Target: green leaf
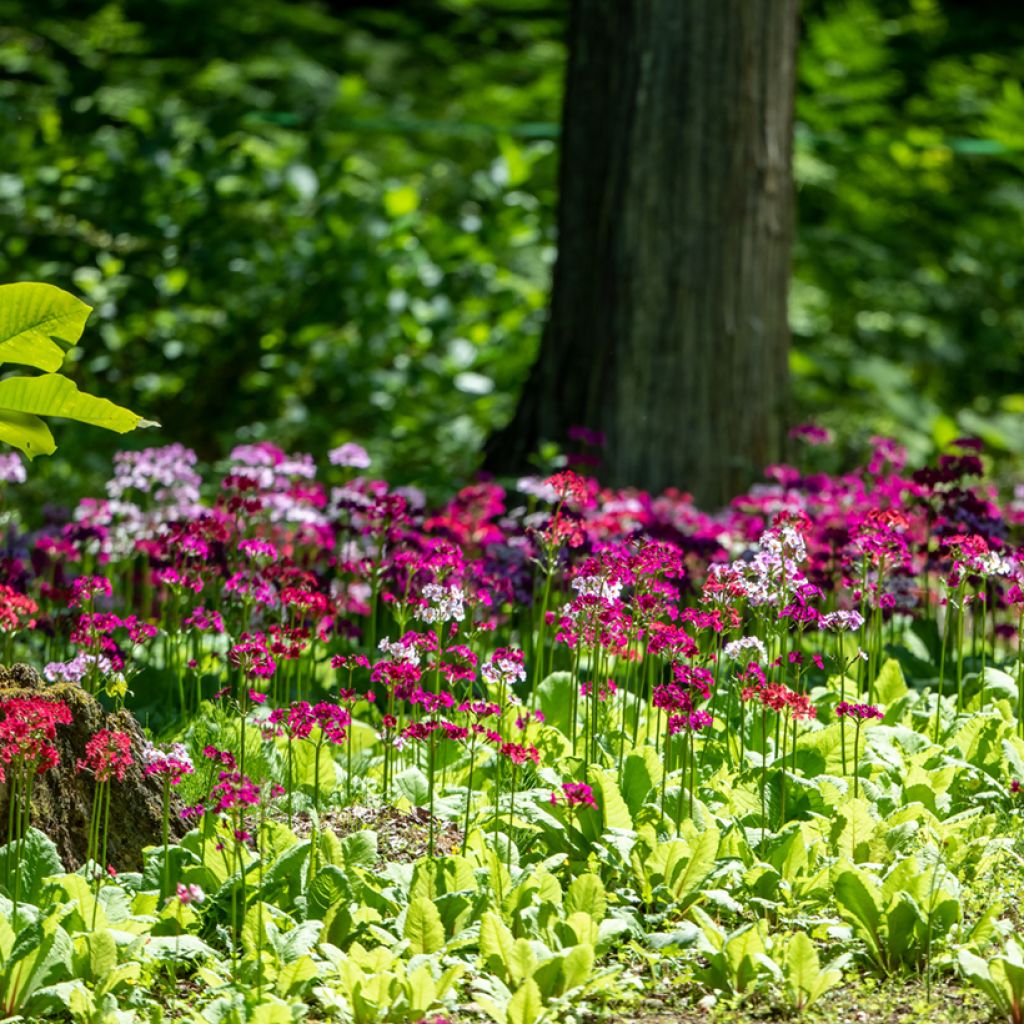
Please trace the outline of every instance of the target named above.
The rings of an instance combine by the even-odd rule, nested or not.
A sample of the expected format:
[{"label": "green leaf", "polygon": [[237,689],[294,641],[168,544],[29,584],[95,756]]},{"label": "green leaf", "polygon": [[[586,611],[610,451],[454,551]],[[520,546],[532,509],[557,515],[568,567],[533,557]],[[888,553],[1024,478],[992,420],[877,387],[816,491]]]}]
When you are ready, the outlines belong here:
[{"label": "green leaf", "polygon": [[545,717],[545,723],[561,731],[564,736],[571,736],[571,714],[573,693],[576,684],[574,676],[568,672],[556,672],[547,676],[540,684],[537,691],[539,696],[541,709]]},{"label": "green leaf", "polygon": [[[645,757],[637,753],[628,756],[625,760],[622,778],[622,794],[633,820],[655,785],[651,767]],[[644,748],[645,752],[650,748]]]},{"label": "green leaf", "polygon": [[532,978],[526,981],[513,995],[507,1006],[507,1024],[536,1024],[543,1011],[541,994],[537,985]]},{"label": "green leaf", "polygon": [[323,920],[330,910],[342,902],[351,900],[353,895],[351,886],[345,873],[339,868],[333,865],[327,865],[320,869],[309,886],[307,892],[309,915]]},{"label": "green leaf", "polygon": [[666,868],[665,881],[681,908],[689,907],[700,896],[703,884],[714,868],[720,842],[720,834],[715,828],[710,827],[695,841],[690,855],[684,866],[683,861],[677,858],[674,863]]},{"label": "green leaf", "polygon": [[341,841],[342,862],[347,869],[354,866],[371,867],[378,861],[378,841],[377,832],[370,830],[363,830],[344,837]]},{"label": "green leaf", "polygon": [[867,875],[858,869],[851,867],[839,872],[834,883],[834,897],[844,917],[859,926],[865,938],[877,953],[879,947],[878,931],[882,909],[880,905],[880,890]]},{"label": "green leaf", "polygon": [[153,425],[134,412],[116,405],[108,400],[83,393],[71,380],[59,374],[48,373],[33,377],[13,377],[0,381],[0,409],[6,416],[11,412],[66,418],[119,433],[126,433],[140,426]]},{"label": "green leaf", "polygon": [[65,348],[50,339],[56,338],[68,345],[74,345],[82,334],[91,308],[76,297],[54,286],[43,283],[17,283],[0,286],[0,363],[13,362],[50,372],[60,369],[66,354]]},{"label": "green leaf", "polygon": [[144,955],[163,960],[194,960],[217,959],[218,955],[212,948],[196,936],[190,935],[176,935],[172,936],[151,936],[147,939],[143,948]]},{"label": "green leaf", "polygon": [[117,950],[114,938],[109,930],[98,930],[89,934],[86,939],[89,958],[89,967],[93,981],[100,981],[117,966]]},{"label": "green leaf", "polygon": [[592,780],[595,784],[598,805],[605,829],[615,828],[625,830],[633,830],[633,820],[628,807],[623,799],[617,783],[617,773],[610,769],[592,771]]},{"label": "green leaf", "polygon": [[595,951],[592,945],[584,943],[572,948],[564,957],[562,963],[562,988],[563,994],[583,985],[589,980],[595,959]]},{"label": "green leaf", "polygon": [[480,953],[486,971],[507,980],[510,976],[510,963],[515,940],[511,931],[496,913],[487,910],[482,917],[480,929]]},{"label": "green leaf", "polygon": [[519,938],[514,940],[508,964],[510,981],[514,983],[522,983],[532,975],[537,965],[537,961],[530,940]]},{"label": "green leaf", "polygon": [[589,915],[594,922],[600,923],[606,915],[607,903],[605,888],[599,877],[593,874],[584,874],[575,878],[570,885],[565,901],[565,911],[567,915],[577,912],[583,912]]},{"label": "green leaf", "polygon": [[399,793],[407,799],[414,806],[426,806],[429,802],[429,795],[430,789],[428,780],[421,770],[414,767],[410,767],[402,772],[396,777],[395,782]]},{"label": "green leaf", "polygon": [[20,449],[30,460],[39,455],[51,455],[57,448],[49,428],[39,417],[0,409],[0,441]]},{"label": "green leaf", "polygon": [[874,694],[877,702],[887,706],[893,703],[908,692],[902,669],[899,662],[894,659],[888,659],[882,667],[875,681]]},{"label": "green leaf", "polygon": [[794,1006],[798,1011],[804,1009],[814,997],[815,986],[820,973],[820,962],[813,942],[805,932],[796,932],[788,943],[785,956],[785,970]]},{"label": "green leaf", "polygon": [[44,881],[51,876],[63,874],[64,869],[54,843],[42,832],[34,828],[29,828],[23,837],[20,862],[14,860],[15,853],[9,844],[0,848],[0,877],[7,877],[8,859],[14,861],[11,866],[12,877],[16,869],[20,874],[20,900],[40,905],[44,887]]},{"label": "green leaf", "polygon": [[444,947],[445,940],[444,927],[437,909],[433,902],[424,898],[417,898],[411,902],[407,910],[403,932],[403,937],[408,940],[413,954],[428,954],[437,952]]},{"label": "green leaf", "polygon": [[830,833],[830,840],[837,855],[857,864],[875,860],[876,836],[879,830],[880,824],[872,814],[870,804],[862,798],[850,799],[845,801],[836,813]]}]

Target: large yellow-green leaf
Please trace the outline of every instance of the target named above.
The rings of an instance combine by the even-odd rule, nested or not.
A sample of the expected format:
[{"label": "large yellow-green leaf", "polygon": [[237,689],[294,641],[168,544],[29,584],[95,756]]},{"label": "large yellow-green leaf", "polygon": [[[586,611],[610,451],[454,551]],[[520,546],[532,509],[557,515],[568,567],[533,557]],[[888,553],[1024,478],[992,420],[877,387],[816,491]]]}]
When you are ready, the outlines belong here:
[{"label": "large yellow-green leaf", "polygon": [[105,399],[82,393],[71,380],[58,374],[49,373],[33,377],[13,377],[0,381],[0,414],[7,416],[10,412],[67,418],[120,433],[128,432],[141,425],[149,425],[137,414]]},{"label": "large yellow-green leaf", "polygon": [[409,942],[412,954],[428,954],[436,952],[443,948],[445,941],[445,931],[437,908],[432,901],[422,898],[412,900],[407,910],[403,935]]},{"label": "large yellow-green leaf", "polygon": [[45,423],[36,416],[0,409],[0,441],[20,449],[30,460],[39,455],[51,455],[56,447],[51,433]]},{"label": "large yellow-green leaf", "polygon": [[52,339],[56,338],[68,345],[74,345],[81,335],[92,308],[79,299],[54,286],[42,283],[17,283],[0,286],[0,363],[13,362],[38,368],[50,372],[57,370],[63,363],[66,350]]}]

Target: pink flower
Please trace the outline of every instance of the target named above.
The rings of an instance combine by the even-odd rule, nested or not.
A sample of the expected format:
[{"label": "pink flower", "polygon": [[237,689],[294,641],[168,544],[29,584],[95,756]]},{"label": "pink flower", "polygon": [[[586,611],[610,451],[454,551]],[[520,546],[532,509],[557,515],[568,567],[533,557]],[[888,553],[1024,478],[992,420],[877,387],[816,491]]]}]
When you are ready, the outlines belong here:
[{"label": "pink flower", "polygon": [[131,740],[128,734],[101,729],[86,743],[84,759],[79,759],[76,764],[76,771],[86,771],[92,773],[98,783],[108,782],[113,778],[121,782],[128,768],[133,762],[131,751]]},{"label": "pink flower", "polygon": [[569,782],[562,784],[562,797],[556,792],[552,792],[550,801],[554,806],[563,801],[571,809],[581,805],[597,809],[597,803],[590,784]]}]

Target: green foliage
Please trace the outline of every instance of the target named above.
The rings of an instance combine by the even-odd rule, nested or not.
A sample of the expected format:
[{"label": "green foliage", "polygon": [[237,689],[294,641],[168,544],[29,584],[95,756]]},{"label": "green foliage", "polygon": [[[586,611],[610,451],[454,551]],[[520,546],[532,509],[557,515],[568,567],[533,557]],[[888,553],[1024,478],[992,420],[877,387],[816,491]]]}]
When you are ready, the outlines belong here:
[{"label": "green foliage", "polygon": [[967,949],[959,951],[957,962],[962,975],[987,996],[996,1012],[1012,1024],[1022,1024],[1024,1020],[1024,951],[1015,938],[1009,938],[1001,950],[983,959]]},{"label": "green foliage", "polygon": [[[11,170],[0,175],[0,215],[10,227],[0,245],[0,279],[43,277],[80,293],[96,308],[97,343],[72,356],[83,387],[150,410],[172,437],[215,457],[242,433],[316,451],[353,437],[368,441],[378,467],[397,482],[436,483],[472,470],[481,437],[508,416],[540,333],[553,249],[557,126],[564,59],[564,5],[450,0],[389,11],[253,2],[239,20],[215,4],[141,5],[3,1],[4,59],[13,72],[0,83],[0,133]],[[796,397],[803,412],[821,416],[842,433],[897,431],[919,452],[965,431],[980,432],[994,450],[1021,452],[1019,371],[1024,325],[1016,300],[1016,224],[1023,208],[1019,183],[1021,22],[1019,16],[970,12],[933,0],[907,5],[862,1],[806,4],[800,46],[796,162],[799,226],[792,295]],[[106,442],[71,438],[65,445],[77,468],[100,467]]]},{"label": "green foliage", "polygon": [[1018,170],[1023,146],[1018,68],[1024,46],[1021,17],[929,0],[911,4],[858,0],[850,3],[815,3],[805,13],[806,32],[800,43],[795,172],[798,186],[799,226],[791,300],[797,397],[803,410],[848,434],[857,429],[895,434],[919,454],[966,432],[981,435],[993,451],[1024,453],[1020,416],[1024,401],[1020,386],[1024,332],[1017,277],[1019,225],[1024,205]]},{"label": "green foliage", "polygon": [[57,373],[65,358],[65,351],[57,341],[72,347],[80,337],[91,309],[73,296],[53,286],[39,283],[0,284],[0,364],[15,363],[48,371],[35,377],[15,376],[0,380],[0,441],[18,448],[31,459],[40,454],[49,455],[57,448],[43,417],[57,416],[121,433],[151,424],[129,410],[81,392],[71,380]]},{"label": "green foliage", "polygon": [[[471,468],[484,431],[511,411],[516,387],[530,361],[546,299],[553,229],[555,158],[553,142],[527,125],[558,120],[563,53],[559,18],[500,15],[464,3],[441,3],[432,15],[347,11],[343,18],[323,6],[254,2],[240,19],[220,5],[24,4],[3,0],[4,61],[18,72],[0,83],[0,123],[8,172],[0,175],[0,216],[9,227],[0,246],[0,280],[39,275],[82,294],[95,309],[100,343],[77,356],[76,375],[85,386],[149,409],[172,437],[213,457],[234,441],[236,431],[318,451],[352,437],[368,440],[378,468],[427,483]],[[68,448],[69,456],[98,462],[91,440]]]}]

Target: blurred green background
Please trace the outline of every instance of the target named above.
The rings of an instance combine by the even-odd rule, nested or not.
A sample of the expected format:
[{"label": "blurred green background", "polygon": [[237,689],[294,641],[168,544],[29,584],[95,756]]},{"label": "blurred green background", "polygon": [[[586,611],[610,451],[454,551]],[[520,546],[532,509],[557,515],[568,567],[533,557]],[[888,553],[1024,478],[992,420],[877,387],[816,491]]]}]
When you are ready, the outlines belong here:
[{"label": "blurred green background", "polygon": [[[124,439],[57,427],[58,457],[36,466],[29,488],[93,488],[116,448],[182,441],[212,459],[240,439],[265,439],[317,454],[350,438],[367,444],[382,474],[437,490],[472,476],[484,436],[509,416],[540,335],[553,256],[565,1],[557,0],[381,0],[377,3],[177,0],[93,4],[67,0],[0,2],[0,281],[45,280],[73,291],[96,307],[70,372],[82,385],[161,421],[163,429]],[[799,220],[791,303],[795,420],[810,417],[837,431],[841,449],[855,450],[871,432],[895,433],[919,456],[967,431],[1010,458],[1024,454],[1024,302],[1019,293],[1024,235],[1024,8],[979,0],[808,2],[803,12],[795,158]]]}]

